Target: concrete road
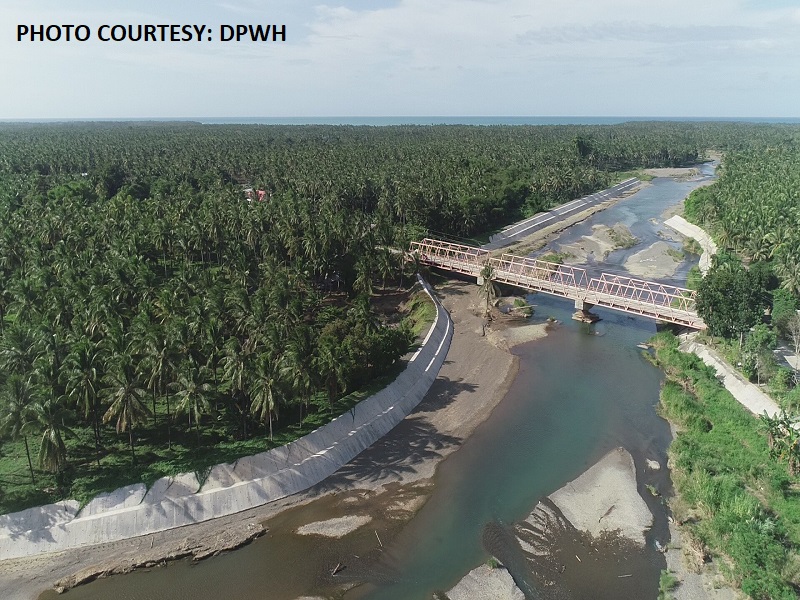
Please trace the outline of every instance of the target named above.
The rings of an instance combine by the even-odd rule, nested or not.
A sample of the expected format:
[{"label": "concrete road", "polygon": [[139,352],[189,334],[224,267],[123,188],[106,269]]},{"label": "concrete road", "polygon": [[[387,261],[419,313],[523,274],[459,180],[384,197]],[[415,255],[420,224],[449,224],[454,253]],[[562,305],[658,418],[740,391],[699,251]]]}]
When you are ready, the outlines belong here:
[{"label": "concrete road", "polygon": [[573,214],[610,199],[619,197],[632,190],[642,182],[637,178],[630,178],[610,188],[582,198],[574,200],[548,211],[540,213],[512,225],[490,237],[490,242],[481,247],[486,250],[494,250],[511,244],[526,236],[530,235],[538,230],[555,224]]}]

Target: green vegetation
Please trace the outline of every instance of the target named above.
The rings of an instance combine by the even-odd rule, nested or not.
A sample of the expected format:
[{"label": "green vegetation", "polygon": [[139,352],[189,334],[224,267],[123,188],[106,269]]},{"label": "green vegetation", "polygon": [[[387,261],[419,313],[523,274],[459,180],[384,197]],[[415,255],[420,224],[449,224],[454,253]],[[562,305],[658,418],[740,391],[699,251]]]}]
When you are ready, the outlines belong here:
[{"label": "green vegetation", "polygon": [[685,257],[684,253],[680,250],[675,249],[671,247],[667,249],[667,254],[672,257],[674,261],[679,263],[683,261]]},{"label": "green vegetation", "polygon": [[624,227],[614,227],[609,229],[608,233],[614,243],[615,248],[620,249],[626,249],[635,246],[639,240],[634,236]]},{"label": "green vegetation", "polygon": [[574,258],[573,254],[566,252],[555,252],[553,253],[549,253],[538,257],[538,261],[539,260],[556,264],[564,264],[565,261],[569,259]]},{"label": "green vegetation", "polygon": [[764,310],[767,297],[763,282],[755,270],[744,268],[734,256],[723,254],[716,254],[713,259],[711,267],[699,284],[697,298],[697,312],[704,319],[710,335],[739,339],[757,323]]},{"label": "green vegetation", "polygon": [[534,308],[530,305],[523,299],[519,298],[515,298],[513,303],[514,311],[515,313],[524,315],[526,317],[532,316],[534,312]]},{"label": "green vegetation", "polygon": [[788,129],[785,138],[753,140],[749,147],[725,155],[718,182],[714,185],[695,190],[686,201],[685,210],[687,218],[710,231],[721,250],[737,254],[746,262],[769,261],[782,287],[797,296],[800,292],[800,207],[797,199],[800,188],[800,149],[794,129]]},{"label": "green vegetation", "polygon": [[686,287],[691,290],[697,290],[703,277],[702,273],[699,267],[695,265],[689,271],[687,275]]},{"label": "green vegetation", "polygon": [[785,410],[795,415],[800,409],[800,372],[779,361],[775,353],[781,339],[792,353],[800,354],[800,314],[796,313],[797,299],[791,291],[780,287],[772,271],[773,262],[755,262],[746,267],[734,255],[723,253],[715,256],[707,276],[698,282],[697,310],[708,326],[707,342],[719,349],[729,364],[736,366],[746,378],[760,385],[766,383],[768,393]]},{"label": "green vegetation", "polygon": [[493,266],[488,261],[480,271],[481,283],[479,289],[479,296],[485,300],[484,318],[488,318],[490,314],[490,307],[494,300],[501,295],[499,289],[493,280],[495,275]]},{"label": "green vegetation", "polygon": [[659,589],[658,600],[670,600],[672,597],[670,593],[678,586],[679,582],[673,573],[668,570],[662,570],[659,579]]},{"label": "green vegetation", "polygon": [[796,311],[800,306],[800,205],[797,200],[800,187],[800,146],[795,128],[780,128],[782,136],[756,136],[726,152],[718,180],[714,185],[695,190],[685,202],[685,216],[711,232],[721,250],[706,278],[698,284],[698,311],[709,326],[709,334],[724,338],[713,342],[720,346],[731,364],[740,366],[743,373],[757,383],[767,383],[771,394],[784,409],[796,414],[800,407],[800,374],[776,363],[773,351],[781,339],[796,354],[800,353],[800,319]]},{"label": "green vegetation", "polygon": [[628,171],[622,171],[617,173],[614,179],[614,183],[618,183],[630,178],[635,177],[644,182],[648,182],[653,180],[656,177],[647,173],[642,170],[630,170]]},{"label": "green vegetation", "polygon": [[703,249],[699,242],[693,238],[688,238],[684,241],[683,250],[685,253],[694,254],[699,256],[703,253]]},{"label": "green vegetation", "polygon": [[797,479],[789,472],[787,463],[775,459],[765,429],[718,382],[713,371],[695,356],[677,351],[677,338],[663,332],[650,341],[656,349],[657,359],[667,375],[661,396],[662,414],[678,427],[678,436],[669,450],[673,481],[678,495],[670,504],[687,538],[686,547],[693,548],[698,562],[702,562],[707,554],[718,557],[729,579],[755,600],[796,599],[800,584],[800,502]]},{"label": "green vegetation", "polygon": [[418,337],[425,335],[435,319],[436,313],[436,307],[424,291],[419,291],[414,293],[404,309],[408,313],[405,320],[411,327],[413,334]]},{"label": "green vegetation", "polygon": [[386,314],[389,287],[406,288],[418,262],[403,263],[399,249],[425,235],[464,239],[609,185],[621,171],[695,163],[709,144],[728,150],[749,136],[759,140],[786,139],[787,130],[726,124],[634,123],[610,127],[328,127],[203,126],[191,123],[109,123],[52,125],[0,124],[0,497],[0,512],[72,496],[85,501],[97,492],[182,471],[206,472],[209,465],[283,443],[341,410],[347,393],[365,389],[391,374],[430,315],[430,307],[413,303],[411,320],[401,323]]},{"label": "green vegetation", "polygon": [[728,340],[721,338],[706,338],[704,342],[715,347],[730,365],[734,365],[749,380],[762,386],[763,390],[785,410],[794,416],[800,412],[800,380],[796,371],[779,364],[773,351],[777,342],[774,330],[763,324],[755,326],[741,346],[738,340]]}]

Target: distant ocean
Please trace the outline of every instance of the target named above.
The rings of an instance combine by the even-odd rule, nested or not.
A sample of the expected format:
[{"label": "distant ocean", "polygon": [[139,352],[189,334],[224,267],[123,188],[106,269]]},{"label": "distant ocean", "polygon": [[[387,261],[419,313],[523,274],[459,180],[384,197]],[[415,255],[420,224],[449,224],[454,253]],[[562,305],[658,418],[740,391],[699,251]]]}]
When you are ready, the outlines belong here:
[{"label": "distant ocean", "polygon": [[800,123],[800,117],[777,118],[773,117],[680,117],[570,116],[388,116],[384,117],[171,117],[134,118],[62,119],[0,119],[0,122],[60,123],[70,122],[196,122],[215,125],[232,124],[289,125],[340,125],[365,126],[430,125],[470,125],[481,126],[504,125],[611,125],[629,122],[660,121],[683,122],[737,122],[760,123]]}]

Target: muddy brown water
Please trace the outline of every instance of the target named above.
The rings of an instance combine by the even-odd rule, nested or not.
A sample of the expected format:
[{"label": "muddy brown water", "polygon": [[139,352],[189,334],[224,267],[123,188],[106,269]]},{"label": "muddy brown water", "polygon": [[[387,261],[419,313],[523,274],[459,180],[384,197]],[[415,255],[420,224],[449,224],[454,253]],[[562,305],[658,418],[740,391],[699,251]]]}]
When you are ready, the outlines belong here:
[{"label": "muddy brown water", "polygon": [[[670,485],[667,471],[646,471],[645,459],[655,459],[665,466],[670,427],[656,413],[661,373],[643,358],[637,346],[657,330],[651,321],[598,309],[603,321],[591,326],[570,321],[571,304],[539,294],[528,298],[537,307],[534,321],[554,316],[559,322],[544,339],[517,348],[521,369],[506,397],[455,453],[439,465],[433,486],[418,485],[397,489],[383,499],[362,502],[351,492],[339,494],[287,511],[268,522],[270,533],[245,548],[196,564],[184,560],[162,568],[97,581],[58,596],[67,600],[144,600],[167,598],[178,600],[216,600],[220,598],[287,600],[314,594],[351,600],[429,600],[435,591],[450,589],[466,572],[487,560],[486,527],[508,532],[531,512],[538,501],[579,475],[612,448],[623,446],[634,456],[640,493],[654,513],[655,522],[643,550],[613,537],[595,541],[569,528],[552,538],[553,555],[565,557],[547,586],[542,581],[547,565],[521,559],[513,570],[528,598],[602,599],[621,598],[655,599],[664,558],[653,546],[668,543],[667,515],[660,501],[645,490],[647,483],[668,494]],[[618,222],[622,214],[639,238],[646,235],[635,223],[649,222],[686,196],[692,184],[659,179],[642,200],[636,195],[601,214],[603,222]],[[367,511],[374,521],[339,540],[294,534],[301,524]],[[500,536],[491,553],[514,556],[513,536]],[[406,510],[417,495],[426,501],[411,519]],[[51,600],[55,595],[47,592],[41,599]]]}]

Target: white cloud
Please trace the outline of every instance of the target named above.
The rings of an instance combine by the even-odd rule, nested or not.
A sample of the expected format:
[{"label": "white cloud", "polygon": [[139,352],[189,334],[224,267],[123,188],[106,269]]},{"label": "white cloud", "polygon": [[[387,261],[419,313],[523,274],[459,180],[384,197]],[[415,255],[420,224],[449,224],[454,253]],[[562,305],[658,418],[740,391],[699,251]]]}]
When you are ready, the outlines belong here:
[{"label": "white cloud", "polygon": [[[94,10],[65,9],[53,3],[37,10],[18,0],[8,9],[0,9],[0,19],[6,23],[38,18],[102,19],[136,23],[154,19],[214,25],[231,22],[286,22],[288,42],[281,44],[230,43],[103,46],[89,43],[82,47],[36,48],[4,38],[0,42],[5,78],[15,91],[0,99],[0,117],[72,116],[327,115],[475,114],[790,115],[797,112],[793,101],[800,93],[796,65],[800,63],[800,12],[793,8],[762,9],[740,0],[645,2],[638,0],[413,0],[340,2],[231,0],[206,4],[142,2],[138,11],[110,11],[98,2]],[[55,77],[75,101],[61,102],[43,95],[32,102],[35,91],[19,89],[33,76],[44,81]],[[63,77],[77,62],[92,63],[93,79]],[[103,102],[95,100],[95,90],[102,90]]]}]

